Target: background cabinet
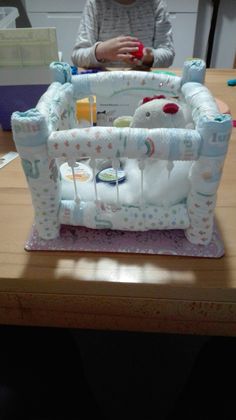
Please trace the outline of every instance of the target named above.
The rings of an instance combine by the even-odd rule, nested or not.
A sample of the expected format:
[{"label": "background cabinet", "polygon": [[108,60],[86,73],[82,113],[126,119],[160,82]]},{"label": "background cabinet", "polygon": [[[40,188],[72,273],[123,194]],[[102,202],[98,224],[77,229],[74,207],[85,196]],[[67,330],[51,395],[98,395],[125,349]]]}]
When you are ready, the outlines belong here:
[{"label": "background cabinet", "polygon": [[[30,20],[33,27],[56,27],[57,31],[58,47],[59,51],[62,51],[63,60],[71,64],[71,55],[82,13],[86,0],[34,0],[25,0],[26,9]],[[198,6],[198,0],[166,0],[173,28],[174,40],[176,55],[173,66],[182,67],[185,59],[193,56],[193,51],[197,18]]]},{"label": "background cabinet", "polygon": [[[235,35],[236,23],[236,0],[221,0],[219,5],[218,16],[216,24],[212,54],[210,67],[223,68],[232,68],[236,65],[234,63],[236,51],[236,39]],[[211,21],[213,9],[212,0],[199,0],[199,9],[195,45],[195,55],[204,59],[206,58],[207,52],[207,46]]]},{"label": "background cabinet", "polygon": [[166,0],[167,5],[170,16],[171,21],[173,30],[173,36],[176,55],[174,61],[173,66],[178,67],[182,67],[184,62],[186,58],[193,57],[196,27],[198,10],[198,0]]},{"label": "background cabinet", "polygon": [[57,0],[59,1],[51,0],[25,0],[25,5],[32,27],[56,27],[57,32],[58,50],[62,52],[63,60],[71,64],[71,54],[75,41],[78,28],[82,13],[86,0]]}]

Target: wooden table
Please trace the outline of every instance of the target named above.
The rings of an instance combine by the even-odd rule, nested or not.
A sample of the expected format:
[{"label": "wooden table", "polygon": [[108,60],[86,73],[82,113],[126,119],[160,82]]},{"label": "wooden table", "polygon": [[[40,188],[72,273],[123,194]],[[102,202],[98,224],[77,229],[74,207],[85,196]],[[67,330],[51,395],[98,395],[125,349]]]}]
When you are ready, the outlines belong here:
[{"label": "wooden table", "polygon": [[[236,130],[234,128],[225,165],[222,182],[219,189],[216,213],[217,223],[225,243],[225,257],[218,259],[207,259],[145,255],[98,253],[27,252],[23,249],[33,221],[33,212],[30,196],[20,163],[19,157],[0,171],[0,324],[73,327],[99,329],[172,332],[226,335],[236,335]],[[235,71],[211,69],[207,71],[206,84],[217,98],[227,101],[233,115],[236,119],[236,87],[227,87],[227,80],[235,77]],[[0,155],[14,149],[11,132],[0,132]]]}]

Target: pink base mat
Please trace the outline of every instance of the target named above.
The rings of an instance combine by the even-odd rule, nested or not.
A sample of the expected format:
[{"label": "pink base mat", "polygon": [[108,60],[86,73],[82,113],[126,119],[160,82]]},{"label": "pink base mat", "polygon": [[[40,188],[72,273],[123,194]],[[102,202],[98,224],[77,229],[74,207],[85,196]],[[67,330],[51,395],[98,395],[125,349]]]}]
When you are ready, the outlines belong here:
[{"label": "pink base mat", "polygon": [[185,237],[183,230],[163,230],[140,232],[117,231],[109,230],[97,230],[81,227],[62,225],[59,238],[47,241],[40,239],[34,225],[25,246],[25,250],[30,251],[61,251],[117,253],[132,253],[145,254],[189,256],[196,257],[219,258],[224,255],[224,247],[217,228],[215,227],[212,240],[210,244],[206,246],[191,244]]}]

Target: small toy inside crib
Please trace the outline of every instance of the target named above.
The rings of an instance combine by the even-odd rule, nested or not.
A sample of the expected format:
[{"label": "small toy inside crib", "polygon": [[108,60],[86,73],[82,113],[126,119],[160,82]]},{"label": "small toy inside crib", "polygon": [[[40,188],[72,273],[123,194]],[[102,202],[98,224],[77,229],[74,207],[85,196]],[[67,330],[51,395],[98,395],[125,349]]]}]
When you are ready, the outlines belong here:
[{"label": "small toy inside crib", "polygon": [[[214,98],[204,85],[205,63],[201,60],[189,60],[184,63],[182,76],[158,73],[133,71],[100,72],[96,74],[71,75],[70,66],[65,63],[51,63],[51,69],[55,80],[41,98],[35,109],[23,113],[15,112],[12,116],[13,135],[31,193],[35,214],[35,224],[40,237],[46,240],[56,238],[59,234],[61,224],[84,226],[94,229],[108,229],[136,231],[168,229],[183,229],[188,240],[193,244],[208,245],[212,237],[217,190],[219,185],[232,127],[231,115],[221,113]],[[122,98],[132,105],[130,114],[122,114],[122,106],[110,126],[93,126],[93,95],[106,97],[107,101]],[[80,128],[76,119],[75,106],[76,100],[90,97],[91,127]]]}]

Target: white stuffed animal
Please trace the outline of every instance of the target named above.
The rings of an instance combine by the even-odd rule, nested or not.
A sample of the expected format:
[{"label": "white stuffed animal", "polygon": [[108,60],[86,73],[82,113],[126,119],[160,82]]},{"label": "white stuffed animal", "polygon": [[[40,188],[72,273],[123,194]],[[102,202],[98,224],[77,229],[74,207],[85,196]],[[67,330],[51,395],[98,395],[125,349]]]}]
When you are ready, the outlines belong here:
[{"label": "white stuffed animal", "polygon": [[168,98],[163,95],[159,95],[152,98],[145,98],[141,101],[140,105],[136,110],[133,117],[130,127],[137,128],[189,128],[193,126],[191,115],[185,102],[180,101],[176,98]]},{"label": "white stuffed animal", "polygon": [[[150,204],[157,204],[169,207],[184,200],[187,197],[190,186],[188,176],[192,162],[187,162],[175,161],[174,163],[155,159],[148,159],[145,164],[144,177],[144,181],[145,201]],[[113,125],[117,127],[123,127],[128,126],[132,128],[187,128],[189,129],[194,127],[191,114],[185,102],[174,98],[168,98],[163,95],[159,95],[151,98],[144,98],[140,103],[133,116],[134,117],[120,117],[115,120]],[[125,167],[125,171],[134,173],[134,166],[137,165],[137,161],[127,160]]]},{"label": "white stuffed animal", "polygon": [[144,98],[140,103],[133,116],[124,116],[116,118],[113,124],[116,127],[148,128],[150,129],[155,128],[193,128],[193,123],[191,114],[185,102],[181,101],[176,98],[168,98],[162,95]]}]

